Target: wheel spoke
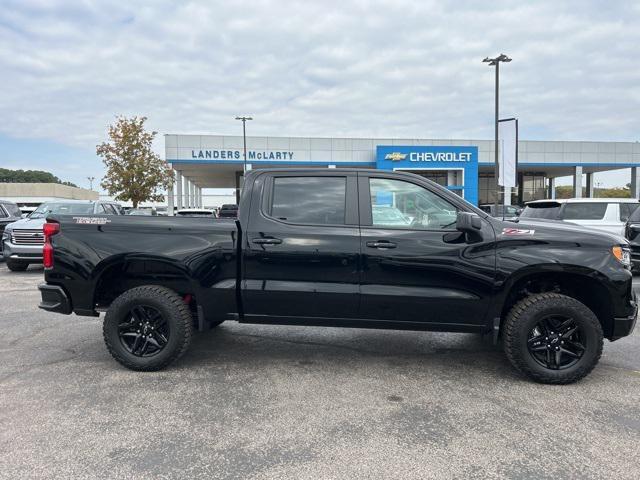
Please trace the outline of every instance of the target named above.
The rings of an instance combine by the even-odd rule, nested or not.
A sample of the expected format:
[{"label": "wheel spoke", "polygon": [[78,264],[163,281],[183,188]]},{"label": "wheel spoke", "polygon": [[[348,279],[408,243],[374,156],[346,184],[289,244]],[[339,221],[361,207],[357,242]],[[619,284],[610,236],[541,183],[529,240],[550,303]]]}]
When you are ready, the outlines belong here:
[{"label": "wheel spoke", "polygon": [[557,349],[555,352],[555,359],[554,357],[555,362],[554,369],[559,369],[562,363],[562,349]]},{"label": "wheel spoke", "polygon": [[559,332],[563,332],[573,325],[573,318],[569,318],[564,321],[557,327],[557,331]]},{"label": "wheel spoke", "polygon": [[136,352],[140,342],[141,336],[140,334],[136,334],[136,335],[135,339],[131,348],[131,353],[134,353],[132,354],[137,355]]},{"label": "wheel spoke", "polygon": [[145,315],[141,308],[141,307],[138,306],[131,308],[131,312],[133,317],[136,322],[140,323],[144,321],[145,319]]},{"label": "wheel spoke", "polygon": [[574,325],[574,326],[563,332],[561,336],[565,339],[570,338],[578,329],[578,327]]},{"label": "wheel spoke", "polygon": [[560,348],[560,352],[561,352],[573,358],[580,358],[580,355],[577,354],[565,348],[561,347]]},{"label": "wheel spoke", "polygon": [[570,347],[575,350],[577,350],[580,354],[580,352],[584,352],[586,348],[578,341],[568,341],[566,342],[565,343],[565,348]]},{"label": "wheel spoke", "polygon": [[143,356],[147,351],[147,350],[149,343],[148,338],[145,338],[142,346],[140,349],[140,355]]},{"label": "wheel spoke", "polygon": [[149,336],[147,340],[148,340],[149,343],[158,349],[162,348],[160,344],[153,336]]}]

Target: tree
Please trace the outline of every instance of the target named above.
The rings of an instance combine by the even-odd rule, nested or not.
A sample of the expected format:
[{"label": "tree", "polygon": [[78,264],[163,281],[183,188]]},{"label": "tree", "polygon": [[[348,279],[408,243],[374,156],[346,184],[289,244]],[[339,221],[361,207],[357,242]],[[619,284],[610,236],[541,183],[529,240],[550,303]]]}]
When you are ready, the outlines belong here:
[{"label": "tree", "polygon": [[22,169],[15,170],[0,168],[0,183],[56,183],[76,187],[76,185],[70,182],[64,182],[49,172],[37,170],[20,170]]},{"label": "tree", "polygon": [[98,145],[96,151],[103,161],[107,170],[101,185],[109,194],[115,196],[116,200],[132,202],[135,209],[141,201],[164,201],[164,196],[162,192],[172,186],[174,177],[171,167],[152,150],[152,143],[157,132],[145,132],[144,124],[147,118],[134,116],[130,119],[120,115],[114,125],[109,126],[108,133],[110,141]]}]

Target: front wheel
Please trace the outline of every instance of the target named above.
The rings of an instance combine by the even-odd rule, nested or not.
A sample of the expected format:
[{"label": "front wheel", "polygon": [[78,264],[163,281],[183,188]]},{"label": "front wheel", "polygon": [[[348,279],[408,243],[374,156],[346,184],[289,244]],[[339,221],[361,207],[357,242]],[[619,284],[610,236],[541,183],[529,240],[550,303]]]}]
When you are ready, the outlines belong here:
[{"label": "front wheel", "polygon": [[105,317],[103,327],[103,336],[108,350],[118,362],[129,369],[141,371],[155,371],[166,367],[184,354],[190,344],[193,328],[191,312],[180,296],[172,290],[159,286],[150,285],[132,288],[115,299],[109,308]]},{"label": "front wheel", "polygon": [[592,311],[576,299],[556,293],[542,293],[524,298],[511,309],[504,324],[504,347],[507,357],[514,366],[530,378],[541,383],[558,384],[566,384],[576,382],[590,373],[599,361],[603,346],[603,332],[599,321]]},{"label": "front wheel", "polygon": [[7,259],[6,263],[7,267],[10,271],[18,272],[25,271],[27,270],[29,263],[19,262]]}]

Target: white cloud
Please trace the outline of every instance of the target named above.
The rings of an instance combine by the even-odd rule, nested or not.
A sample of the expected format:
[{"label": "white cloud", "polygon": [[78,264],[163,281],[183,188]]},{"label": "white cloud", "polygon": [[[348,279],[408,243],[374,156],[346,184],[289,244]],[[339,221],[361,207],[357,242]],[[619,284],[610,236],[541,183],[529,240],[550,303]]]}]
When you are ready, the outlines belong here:
[{"label": "white cloud", "polygon": [[3,79],[0,132],[10,136],[46,138],[68,145],[92,148],[104,138],[106,127],[117,114],[147,114],[151,128],[163,133],[234,133],[240,128],[232,118],[237,114],[252,113],[251,134],[466,138],[492,137],[493,74],[481,59],[504,51],[515,60],[501,69],[502,114],[519,117],[523,139],[637,140],[640,135],[640,49],[640,13],[637,6],[595,2],[504,2],[427,1],[219,2],[203,1],[181,2],[155,1],[55,2],[15,0],[4,2],[0,14],[0,69]]}]

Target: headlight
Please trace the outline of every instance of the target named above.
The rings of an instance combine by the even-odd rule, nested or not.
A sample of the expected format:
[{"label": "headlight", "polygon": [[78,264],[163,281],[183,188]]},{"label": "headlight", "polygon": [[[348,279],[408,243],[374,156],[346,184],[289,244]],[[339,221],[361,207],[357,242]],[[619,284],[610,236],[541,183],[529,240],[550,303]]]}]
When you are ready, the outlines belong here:
[{"label": "headlight", "polygon": [[631,260],[630,249],[626,246],[612,246],[612,252],[615,258],[627,268],[631,268]]}]

